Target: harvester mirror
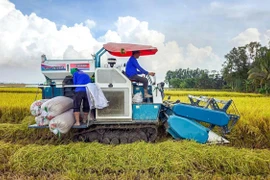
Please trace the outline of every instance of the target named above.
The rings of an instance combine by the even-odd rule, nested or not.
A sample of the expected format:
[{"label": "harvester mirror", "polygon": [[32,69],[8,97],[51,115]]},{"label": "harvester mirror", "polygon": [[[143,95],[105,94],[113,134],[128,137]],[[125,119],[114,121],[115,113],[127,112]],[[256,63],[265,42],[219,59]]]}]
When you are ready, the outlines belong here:
[{"label": "harvester mirror", "polygon": [[114,58],[108,58],[107,60],[109,65],[110,65],[111,69],[116,63],[116,59]]},{"label": "harvester mirror", "polygon": [[44,63],[47,59],[45,54],[44,53],[41,57],[41,62]]},{"label": "harvester mirror", "polygon": [[171,96],[168,96],[167,100],[170,100],[171,98]]}]

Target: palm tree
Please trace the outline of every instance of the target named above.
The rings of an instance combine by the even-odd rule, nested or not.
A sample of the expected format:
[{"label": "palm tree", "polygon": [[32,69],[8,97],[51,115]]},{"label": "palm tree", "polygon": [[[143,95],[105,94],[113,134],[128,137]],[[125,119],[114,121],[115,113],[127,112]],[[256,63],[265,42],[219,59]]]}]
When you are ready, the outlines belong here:
[{"label": "palm tree", "polygon": [[261,89],[265,89],[267,94],[268,94],[268,90],[270,86],[270,49],[268,49],[265,47],[264,47],[260,49],[260,52],[258,58],[255,60],[253,68],[252,68],[248,71],[249,77],[248,75],[248,79],[252,80],[255,85],[257,85],[259,84]]}]

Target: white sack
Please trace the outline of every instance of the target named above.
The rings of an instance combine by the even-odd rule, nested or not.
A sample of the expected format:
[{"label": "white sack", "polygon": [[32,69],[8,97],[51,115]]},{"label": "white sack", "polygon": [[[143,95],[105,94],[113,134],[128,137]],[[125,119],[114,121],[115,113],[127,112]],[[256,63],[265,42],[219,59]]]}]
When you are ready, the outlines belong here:
[{"label": "white sack", "polygon": [[142,103],[143,101],[142,93],[140,92],[138,93],[136,93],[132,99],[132,102],[135,103]]},{"label": "white sack", "polygon": [[63,134],[67,133],[71,128],[74,124],[75,123],[75,119],[73,114],[73,110],[72,109],[70,110],[65,112],[55,117],[51,120],[50,120],[49,124],[49,128],[53,133],[58,134],[59,132]]},{"label": "white sack", "polygon": [[43,112],[42,111],[42,116],[47,117],[49,120],[53,118],[58,115],[62,114],[64,112],[73,108],[73,99],[72,99],[68,97],[62,96],[58,96],[48,100],[48,101],[42,104],[41,108]]},{"label": "white sack", "polygon": [[36,124],[39,126],[44,126],[49,124],[49,120],[45,117],[41,116],[36,116],[38,117],[35,117]]},{"label": "white sack", "polygon": [[47,99],[40,99],[42,100],[38,100],[32,103],[30,107],[30,111],[33,116],[38,116],[40,115],[42,111],[41,108],[42,104],[46,102],[47,101],[49,100]]}]

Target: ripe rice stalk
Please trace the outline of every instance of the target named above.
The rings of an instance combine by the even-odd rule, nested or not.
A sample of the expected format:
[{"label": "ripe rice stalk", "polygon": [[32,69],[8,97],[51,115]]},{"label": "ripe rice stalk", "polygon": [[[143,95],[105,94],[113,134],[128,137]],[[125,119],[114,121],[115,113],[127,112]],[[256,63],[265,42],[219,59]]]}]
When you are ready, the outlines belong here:
[{"label": "ripe rice stalk", "polygon": [[201,173],[216,174],[223,176],[229,175],[254,176],[259,175],[263,177],[268,177],[270,170],[270,150],[259,150],[239,149],[230,147],[211,145],[204,145],[189,141],[176,141],[168,140],[168,141],[155,144],[140,142],[135,143],[115,146],[96,143],[71,143],[67,145],[43,145],[43,146],[32,144],[20,148],[10,157],[9,162],[12,170],[16,173],[22,173],[26,175],[37,175],[43,172],[50,173],[63,173],[72,172],[80,174],[94,173],[98,175],[115,174],[119,172],[133,173],[136,172],[146,172],[154,176],[164,174],[197,174]]},{"label": "ripe rice stalk", "polygon": [[233,92],[221,91],[184,91],[180,90],[176,91],[170,90],[165,90],[165,95],[168,96],[185,96],[189,95],[202,96],[219,97],[265,97],[265,95],[252,93]]},{"label": "ripe rice stalk", "polygon": [[22,88],[16,87],[18,88],[14,87],[0,87],[0,93],[34,93],[38,92],[41,93],[41,89],[37,88],[26,88],[20,87]]},{"label": "ripe rice stalk", "polygon": [[16,150],[17,150],[21,147],[23,146],[16,144],[5,143],[1,141],[0,142],[0,172],[7,171],[9,170],[9,160],[10,156],[14,154]]},{"label": "ripe rice stalk", "polygon": [[[0,123],[19,123],[22,121],[25,116],[30,115],[30,106],[34,101],[36,97],[36,95],[32,93],[18,94],[20,93],[0,93],[0,100],[1,98],[0,105]],[[41,99],[41,95],[39,94],[37,97],[37,99]]]},{"label": "ripe rice stalk", "polygon": [[[28,124],[11,124],[5,123],[7,124],[0,124],[0,131],[1,137],[0,135],[0,140],[4,141],[9,142],[24,144],[34,143],[41,144],[45,144],[50,143],[52,144],[57,143],[61,143],[63,139],[60,139],[47,129],[30,129],[28,128]],[[69,137],[68,139],[67,137],[65,141],[69,142]],[[66,137],[64,135],[63,138],[65,138]]]}]

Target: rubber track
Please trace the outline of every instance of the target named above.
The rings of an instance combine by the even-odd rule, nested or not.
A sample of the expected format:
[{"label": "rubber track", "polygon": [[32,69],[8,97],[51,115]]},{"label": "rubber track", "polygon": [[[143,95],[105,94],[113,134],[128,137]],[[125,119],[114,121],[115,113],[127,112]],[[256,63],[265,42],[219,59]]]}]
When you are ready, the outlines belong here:
[{"label": "rubber track", "polygon": [[120,125],[95,125],[86,130],[82,130],[79,132],[74,134],[74,140],[77,141],[81,141],[88,142],[97,141],[101,143],[110,144],[118,144],[131,143],[137,141],[155,142],[157,138],[158,134],[158,132],[157,125],[153,124],[141,124],[137,125],[131,124],[122,124]]}]

